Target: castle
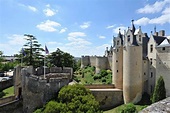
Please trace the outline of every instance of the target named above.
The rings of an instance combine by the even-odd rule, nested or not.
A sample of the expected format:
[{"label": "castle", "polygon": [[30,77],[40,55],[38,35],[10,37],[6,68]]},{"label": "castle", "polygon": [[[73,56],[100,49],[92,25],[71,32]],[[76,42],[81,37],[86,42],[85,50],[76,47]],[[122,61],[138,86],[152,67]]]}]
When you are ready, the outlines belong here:
[{"label": "castle", "polygon": [[143,33],[140,26],[138,29],[136,29],[132,19],[132,26],[130,29],[129,27],[127,31],[124,31],[124,35],[119,31],[118,35],[117,37],[113,37],[113,47],[112,45],[108,51],[108,46],[106,49],[105,54],[103,57],[99,56],[82,56],[81,61],[81,69],[85,66],[91,65],[96,67],[96,73],[99,73],[101,69],[111,69],[112,71],[112,82],[115,86],[116,88],[124,90],[123,91],[123,95],[124,103],[128,103],[131,102],[136,103],[140,101],[143,93],[147,93],[151,95],[153,92],[155,84],[159,76],[163,76],[165,84],[166,91],[166,95],[170,97],[170,43],[170,39],[168,39],[168,36],[165,36],[165,31],[163,30],[157,32],[155,27],[154,29],[154,33],[151,32],[150,39],[147,34],[148,33]]}]

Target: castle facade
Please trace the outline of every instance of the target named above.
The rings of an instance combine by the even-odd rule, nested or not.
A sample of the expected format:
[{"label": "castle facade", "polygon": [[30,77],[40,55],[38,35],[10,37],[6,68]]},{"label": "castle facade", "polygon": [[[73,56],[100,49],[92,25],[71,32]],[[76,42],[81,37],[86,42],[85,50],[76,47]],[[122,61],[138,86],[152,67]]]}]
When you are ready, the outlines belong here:
[{"label": "castle facade", "polygon": [[124,31],[124,36],[119,30],[118,36],[113,38],[113,47],[112,45],[108,51],[108,46],[106,49],[105,54],[103,57],[95,56],[82,56],[81,61],[81,67],[88,66],[88,65],[95,66],[96,68],[96,73],[99,73],[101,69],[111,69],[112,71],[112,82],[115,86],[116,88],[124,90],[123,91],[123,93],[124,103],[128,103],[131,102],[136,103],[140,101],[143,93],[147,93],[151,95],[153,92],[155,85],[156,82],[159,77],[159,76],[163,76],[165,84],[166,91],[166,95],[170,97],[170,40],[167,36],[165,36],[165,31],[163,30],[157,32],[155,27],[153,35],[151,32],[150,39],[147,34],[148,33],[143,33],[140,26],[137,30],[132,22],[132,26],[130,29],[129,27],[127,31]]}]

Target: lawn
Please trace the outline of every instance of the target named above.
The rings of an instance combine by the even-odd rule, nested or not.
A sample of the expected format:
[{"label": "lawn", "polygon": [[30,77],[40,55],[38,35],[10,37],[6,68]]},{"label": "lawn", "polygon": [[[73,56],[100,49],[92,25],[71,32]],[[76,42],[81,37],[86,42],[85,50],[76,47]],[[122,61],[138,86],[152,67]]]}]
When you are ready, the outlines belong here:
[{"label": "lawn", "polygon": [[[125,108],[125,104],[124,104],[122,105],[121,105],[117,107],[110,110],[104,111],[104,113],[120,113],[121,111],[121,109]],[[138,111],[140,111],[145,107],[147,106],[143,105],[135,105],[135,106],[137,110]]]},{"label": "lawn", "polygon": [[8,97],[14,95],[14,86],[13,86],[11,87],[10,87],[6,89],[4,89],[4,90],[0,92],[0,98],[3,98]]}]

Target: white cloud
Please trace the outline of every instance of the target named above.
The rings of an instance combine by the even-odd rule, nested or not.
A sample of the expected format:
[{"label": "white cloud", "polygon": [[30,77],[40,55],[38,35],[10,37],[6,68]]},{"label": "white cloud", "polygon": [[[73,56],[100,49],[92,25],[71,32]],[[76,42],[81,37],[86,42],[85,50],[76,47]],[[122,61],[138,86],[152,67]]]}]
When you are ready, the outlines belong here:
[{"label": "white cloud", "polygon": [[115,25],[110,25],[106,27],[106,29],[110,29],[115,27],[117,25],[113,24]]},{"label": "white cloud", "polygon": [[14,34],[8,37],[9,41],[8,40],[9,45],[24,45],[26,42],[25,38],[24,40],[25,36],[21,35]]},{"label": "white cloud", "polygon": [[81,25],[79,26],[83,29],[87,29],[86,28],[90,27],[90,22],[85,22]]},{"label": "white cloud", "polygon": [[64,28],[60,30],[59,33],[63,33],[66,32],[67,28]]},{"label": "white cloud", "polygon": [[44,22],[40,22],[42,23],[36,26],[36,27],[41,30],[48,32],[53,32],[58,30],[54,27],[58,27],[62,25],[61,24],[57,22],[48,20]]},{"label": "white cloud", "polygon": [[28,6],[28,8],[34,12],[38,11],[37,10],[36,8],[32,6]]},{"label": "white cloud", "polygon": [[54,16],[58,11],[59,10],[55,10],[47,8],[48,9],[44,9],[43,11],[46,16]]},{"label": "white cloud", "polygon": [[163,10],[162,14],[170,14],[170,7],[167,7]]},{"label": "white cloud", "polygon": [[163,1],[157,1],[153,4],[152,5],[148,4],[144,6],[144,7],[137,10],[137,13],[147,13],[145,14],[150,13],[157,13],[161,11],[168,2],[169,4],[169,0],[165,0]]},{"label": "white cloud", "polygon": [[99,38],[101,39],[105,39],[107,37],[100,35]]},{"label": "white cloud", "polygon": [[170,14],[166,14],[164,15],[160,15],[162,16],[151,19],[149,23],[152,24],[161,24],[170,23]]},{"label": "white cloud", "polygon": [[52,41],[46,43],[49,45],[61,45],[63,44],[58,42]]},{"label": "white cloud", "polygon": [[139,25],[147,25],[149,23],[150,19],[146,17],[143,17],[139,19],[135,21],[134,20],[134,24]]},{"label": "white cloud", "polygon": [[68,37],[68,41],[71,41],[65,45],[74,46],[80,46],[91,45],[91,42],[88,41],[84,39],[80,38],[72,37]]},{"label": "white cloud", "polygon": [[116,34],[120,33],[119,32],[119,30],[120,28],[120,32],[123,34],[124,34],[124,30],[127,30],[127,27],[123,26],[119,26],[121,27],[117,27],[113,29],[113,33]]},{"label": "white cloud", "polygon": [[82,37],[86,36],[86,34],[82,32],[72,32],[67,35],[70,37]]}]

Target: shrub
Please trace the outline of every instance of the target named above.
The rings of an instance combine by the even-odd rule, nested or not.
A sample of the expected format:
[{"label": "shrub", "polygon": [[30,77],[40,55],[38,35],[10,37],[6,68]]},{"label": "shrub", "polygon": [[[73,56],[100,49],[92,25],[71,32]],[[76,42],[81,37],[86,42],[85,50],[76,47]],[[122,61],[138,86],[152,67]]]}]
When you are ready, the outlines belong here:
[{"label": "shrub", "polygon": [[154,92],[151,99],[152,103],[154,103],[158,101],[166,98],[166,91],[164,81],[162,76],[160,76],[160,77],[157,81],[154,91]]},{"label": "shrub", "polygon": [[104,77],[107,76],[108,72],[107,74],[107,70],[101,70],[100,75],[102,76],[100,77]]},{"label": "shrub", "polygon": [[137,112],[137,110],[135,106],[133,105],[135,104],[130,103],[128,104],[126,104],[125,108],[121,110],[121,113],[133,113]]}]

